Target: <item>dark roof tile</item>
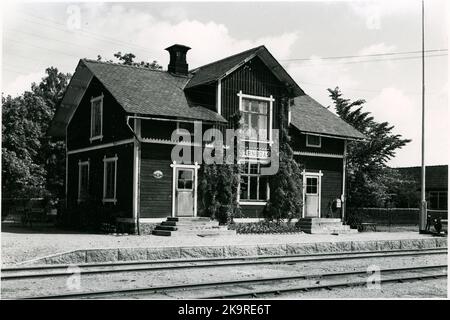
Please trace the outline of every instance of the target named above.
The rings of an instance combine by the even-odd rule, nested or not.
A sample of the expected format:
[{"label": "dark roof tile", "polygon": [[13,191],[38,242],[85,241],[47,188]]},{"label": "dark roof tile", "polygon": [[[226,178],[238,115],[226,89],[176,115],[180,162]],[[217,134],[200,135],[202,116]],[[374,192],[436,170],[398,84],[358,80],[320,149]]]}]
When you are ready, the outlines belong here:
[{"label": "dark roof tile", "polygon": [[330,111],[308,95],[298,97],[294,98],[294,105],[291,105],[291,124],[302,132],[304,132],[329,135],[354,139],[365,139],[366,137],[361,133],[349,124]]},{"label": "dark roof tile", "polygon": [[177,117],[210,121],[227,122],[224,118],[215,112],[203,107],[190,104],[185,95],[183,90],[188,78],[174,75],[164,71],[150,69],[142,67],[128,66],[119,64],[94,61],[95,60],[81,60],[122,106],[126,112],[147,115]]}]

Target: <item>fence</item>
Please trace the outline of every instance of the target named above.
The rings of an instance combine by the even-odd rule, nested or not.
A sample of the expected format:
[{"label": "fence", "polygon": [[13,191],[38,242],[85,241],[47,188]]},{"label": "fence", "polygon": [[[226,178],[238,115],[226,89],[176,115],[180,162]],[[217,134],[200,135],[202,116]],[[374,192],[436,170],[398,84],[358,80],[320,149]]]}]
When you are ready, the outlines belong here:
[{"label": "fence", "polygon": [[[348,220],[357,220],[364,223],[375,223],[383,225],[417,225],[419,221],[419,216],[420,210],[417,208],[348,208],[347,211]],[[448,214],[448,210],[428,210],[428,213],[435,216],[439,216],[443,219],[447,219]]]},{"label": "fence", "polygon": [[47,206],[47,201],[43,198],[2,198],[1,217],[2,221],[9,220],[16,222],[23,222],[30,219],[37,220],[43,220],[45,217],[54,215],[56,213]]}]

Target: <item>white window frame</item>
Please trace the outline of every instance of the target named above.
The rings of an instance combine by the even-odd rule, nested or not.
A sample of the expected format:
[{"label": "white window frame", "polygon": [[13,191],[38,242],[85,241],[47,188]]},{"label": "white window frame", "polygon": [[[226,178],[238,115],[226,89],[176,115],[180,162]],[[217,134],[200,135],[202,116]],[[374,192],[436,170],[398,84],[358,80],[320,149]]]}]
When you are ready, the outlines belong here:
[{"label": "white window frame", "polygon": [[[117,154],[113,157],[107,158],[105,154],[103,161],[104,162],[103,189],[103,198],[102,202],[104,203],[109,202],[113,202],[115,205],[117,202],[117,196],[116,192],[117,188],[117,165],[118,159]],[[115,166],[115,172],[114,177],[115,175],[114,184],[114,197],[112,198],[106,198],[107,178],[107,164],[110,162],[114,162]]]},{"label": "white window frame", "polygon": [[[308,147],[321,148],[322,138],[321,136],[317,135],[306,134],[306,146]],[[319,139],[319,143],[318,145],[312,144],[309,143],[309,137],[311,136],[318,137]]]},{"label": "white window frame", "polygon": [[[266,205],[268,200],[270,199],[270,189],[269,182],[267,179],[266,186],[266,199],[264,200],[244,199],[240,200],[240,189],[241,187],[240,178],[237,192],[238,202],[239,204],[244,205]],[[260,174],[249,174],[248,172],[240,175],[243,175],[247,177],[255,176],[259,176],[258,181],[257,192],[259,196],[259,177],[263,176]],[[257,164],[259,165],[264,164],[259,161],[248,161],[244,163],[244,165],[248,165],[250,168],[250,164]],[[248,192],[250,192],[250,189],[248,189]]]},{"label": "white window frame", "polygon": [[[100,140],[101,141],[103,137],[103,99],[104,97],[103,92],[100,96],[91,98],[91,106],[90,133],[90,142],[92,142],[96,140]],[[100,135],[93,136],[94,116],[94,110],[93,106],[96,101],[100,101]]]},{"label": "white window frame", "polygon": [[77,202],[79,203],[86,200],[81,198],[81,181],[82,167],[87,165],[88,175],[87,179],[88,179],[87,183],[89,189],[90,170],[90,160],[88,159],[87,161],[83,161],[79,160],[78,165],[78,193]]},{"label": "white window frame", "polygon": [[269,115],[268,113],[269,120],[269,124],[268,128],[269,132],[268,140],[259,141],[257,140],[245,139],[241,141],[248,142],[265,143],[269,143],[270,145],[274,142],[272,140],[273,118],[273,104],[275,100],[272,95],[268,97],[249,95],[247,94],[243,94],[241,89],[237,95],[238,95],[239,99],[239,109],[242,113],[243,111],[243,99],[247,98],[248,99],[263,101],[268,101],[269,103]]}]

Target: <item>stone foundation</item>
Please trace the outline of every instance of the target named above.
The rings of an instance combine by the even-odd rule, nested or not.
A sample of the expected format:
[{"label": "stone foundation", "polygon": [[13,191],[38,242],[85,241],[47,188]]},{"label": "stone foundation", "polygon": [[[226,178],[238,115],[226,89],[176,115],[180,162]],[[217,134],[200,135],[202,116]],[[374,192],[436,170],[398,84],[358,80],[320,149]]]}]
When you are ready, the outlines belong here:
[{"label": "stone foundation", "polygon": [[395,250],[427,249],[434,248],[443,248],[447,247],[447,238],[427,238],[423,239],[381,240],[357,241],[347,241],[325,242],[305,243],[238,245],[210,246],[155,247],[147,248],[143,247],[133,248],[114,248],[78,250],[46,257],[26,262],[26,264],[74,264],[106,262],[125,261],[181,259],[204,258],[214,258],[264,256],[291,255],[323,253],[349,252],[368,251]]}]

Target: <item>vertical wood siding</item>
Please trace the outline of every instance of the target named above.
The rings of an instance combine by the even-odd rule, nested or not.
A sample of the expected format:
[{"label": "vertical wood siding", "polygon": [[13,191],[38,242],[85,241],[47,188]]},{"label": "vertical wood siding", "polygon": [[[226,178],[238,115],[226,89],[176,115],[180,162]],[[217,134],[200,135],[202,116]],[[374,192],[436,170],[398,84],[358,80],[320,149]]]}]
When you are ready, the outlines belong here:
[{"label": "vertical wood siding", "polygon": [[[172,170],[170,157],[172,145],[143,144],[141,154],[140,187],[140,218],[160,218],[170,216],[172,211]],[[163,171],[163,176],[160,180],[153,177],[153,172],[157,170]]]},{"label": "vertical wood siding", "polygon": [[306,171],[315,172],[322,171],[323,175],[321,180],[322,184],[321,189],[321,217],[326,217],[329,212],[329,205],[336,197],[340,197],[342,193],[343,159],[327,158],[315,157],[295,156],[296,161],[302,165]]},{"label": "vertical wood siding", "polygon": [[[131,138],[133,137],[126,125],[126,113],[113,97],[99,81],[94,77],[84,95],[67,129],[67,144],[68,150],[72,150],[92,146],[98,145],[120,140]],[[99,96],[103,93],[104,96],[103,101],[103,126],[102,130],[103,137],[101,140],[97,140],[90,142],[91,108],[91,98]]]},{"label": "vertical wood siding", "polygon": [[321,148],[311,147],[306,147],[306,134],[300,133],[296,128],[290,127],[290,134],[292,139],[291,143],[293,150],[297,151],[301,151],[321,153],[344,154],[344,139],[337,139],[326,137],[321,137]]},{"label": "vertical wood siding", "polygon": [[[243,94],[246,94],[265,97],[272,95],[275,100],[273,108],[274,128],[278,128],[278,113],[280,109],[280,100],[283,94],[287,94],[283,85],[264,64],[260,59],[256,57],[245,64],[226,77],[222,81],[222,90],[221,94],[222,100],[222,116],[229,121],[234,114],[239,111],[239,99],[237,95],[241,89]],[[229,128],[231,128],[231,123],[229,123]]]},{"label": "vertical wood siding", "polygon": [[104,156],[111,157],[118,156],[117,167],[117,185],[116,194],[117,202],[115,205],[110,203],[105,204],[105,206],[110,206],[116,210],[123,217],[132,218],[133,180],[133,143],[130,144],[72,154],[68,156],[68,206],[75,209],[78,205],[77,201],[78,195],[78,160],[85,161],[89,160],[89,196],[100,203],[103,197],[103,179],[104,173],[103,160]]}]

